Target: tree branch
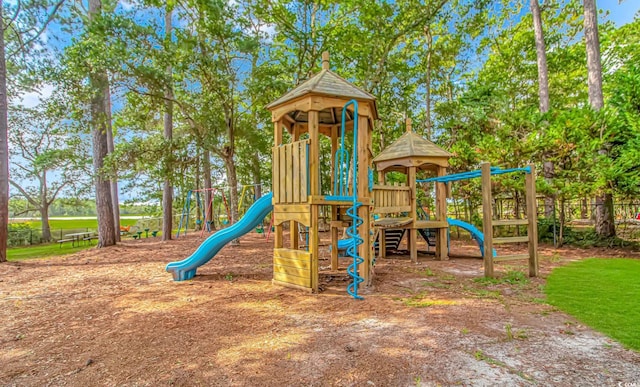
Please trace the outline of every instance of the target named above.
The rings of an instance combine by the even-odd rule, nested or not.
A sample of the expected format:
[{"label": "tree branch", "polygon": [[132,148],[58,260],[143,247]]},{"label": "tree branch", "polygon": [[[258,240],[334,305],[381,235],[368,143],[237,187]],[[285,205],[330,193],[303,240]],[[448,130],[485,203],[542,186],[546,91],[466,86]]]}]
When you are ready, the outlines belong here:
[{"label": "tree branch", "polygon": [[24,42],[13,52],[7,55],[7,60],[11,59],[15,55],[24,49],[28,45],[32,43],[39,38],[44,31],[48,25],[53,19],[57,11],[61,7],[65,0],[61,0],[57,3],[56,3],[52,11],[47,18],[39,30],[37,30],[35,34],[31,38]]},{"label": "tree branch", "polygon": [[32,196],[25,191],[27,190],[25,190],[13,180],[9,178],[9,183],[17,189],[27,200],[30,204],[39,208],[40,207],[39,203],[35,200],[34,200]]}]

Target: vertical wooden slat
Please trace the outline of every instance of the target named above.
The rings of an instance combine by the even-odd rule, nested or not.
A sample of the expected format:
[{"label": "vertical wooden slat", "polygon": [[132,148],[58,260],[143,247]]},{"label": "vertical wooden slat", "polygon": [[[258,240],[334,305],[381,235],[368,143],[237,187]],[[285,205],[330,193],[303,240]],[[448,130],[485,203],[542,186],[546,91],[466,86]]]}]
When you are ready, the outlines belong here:
[{"label": "vertical wooden slat", "polygon": [[308,163],[308,145],[309,141],[305,140],[301,145],[300,166],[300,174],[305,178],[301,178],[300,187],[300,192],[301,202],[307,202],[309,193],[308,191],[309,171],[307,167]]},{"label": "vertical wooden slat", "polygon": [[295,178],[293,174],[293,170],[292,149],[296,144],[295,142],[286,146],[286,154],[285,152],[287,173],[286,184],[286,194],[288,203],[294,203],[293,196],[293,182]]},{"label": "vertical wooden slat", "polygon": [[535,182],[536,178],[534,165],[530,163],[531,173],[526,175],[526,203],[528,223],[529,253],[529,276],[534,277],[538,276],[539,266],[537,248],[538,239],[537,220],[536,197],[536,189]]},{"label": "vertical wooden slat", "polygon": [[492,213],[491,173],[489,163],[484,163],[481,165],[482,177],[482,196],[483,204],[482,208],[483,214],[484,251],[484,271],[485,277],[494,277],[493,254],[493,236]]},{"label": "vertical wooden slat", "polygon": [[293,167],[293,203],[301,203],[300,196],[300,185],[302,181],[300,171],[301,170],[300,165],[300,146],[301,142],[300,141],[293,143],[293,153],[292,157]]},{"label": "vertical wooden slat", "polygon": [[275,226],[274,247],[274,248],[278,249],[279,248],[283,248],[283,229],[282,224]]},{"label": "vertical wooden slat", "polygon": [[279,179],[280,191],[279,197],[281,203],[287,203],[286,194],[286,181],[287,167],[285,164],[286,157],[285,156],[285,146],[280,146],[278,150],[279,152],[279,158],[280,170]]},{"label": "vertical wooden slat", "polygon": [[280,203],[280,189],[279,180],[280,168],[279,151],[279,147],[275,146],[272,150],[272,167],[273,171],[272,181],[273,197],[273,201],[275,204]]},{"label": "vertical wooden slat", "polygon": [[299,236],[298,223],[295,221],[291,220],[289,223],[290,233],[290,241],[291,249],[297,250],[299,247]]}]

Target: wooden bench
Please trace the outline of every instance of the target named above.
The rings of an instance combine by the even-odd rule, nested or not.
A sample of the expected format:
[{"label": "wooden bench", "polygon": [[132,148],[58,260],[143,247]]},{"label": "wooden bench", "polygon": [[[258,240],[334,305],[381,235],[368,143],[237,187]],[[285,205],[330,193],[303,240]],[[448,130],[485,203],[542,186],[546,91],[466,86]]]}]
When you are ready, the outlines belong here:
[{"label": "wooden bench", "polygon": [[58,243],[60,244],[60,248],[61,248],[63,243],[66,242],[72,241],[72,245],[75,240],[74,238],[66,238],[68,239],[63,239],[57,240],[57,244]]},{"label": "wooden bench", "polygon": [[98,236],[96,235],[91,235],[93,236],[88,236],[83,238],[84,241],[90,241],[94,239],[98,239]]}]

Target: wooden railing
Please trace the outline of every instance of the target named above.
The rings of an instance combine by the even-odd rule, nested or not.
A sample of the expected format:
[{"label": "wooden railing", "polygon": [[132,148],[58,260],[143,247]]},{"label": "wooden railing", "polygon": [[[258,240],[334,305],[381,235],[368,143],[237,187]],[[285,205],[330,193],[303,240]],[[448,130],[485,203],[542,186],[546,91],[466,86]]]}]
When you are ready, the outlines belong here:
[{"label": "wooden railing", "polygon": [[384,214],[403,212],[410,212],[411,210],[410,196],[411,192],[409,186],[392,186],[374,185],[373,189],[374,207],[373,213]]},{"label": "wooden railing", "polygon": [[308,159],[308,151],[309,139],[306,139],[288,144],[284,144],[273,148],[273,195],[275,204],[285,204],[306,203],[308,200],[308,186],[309,182]]}]

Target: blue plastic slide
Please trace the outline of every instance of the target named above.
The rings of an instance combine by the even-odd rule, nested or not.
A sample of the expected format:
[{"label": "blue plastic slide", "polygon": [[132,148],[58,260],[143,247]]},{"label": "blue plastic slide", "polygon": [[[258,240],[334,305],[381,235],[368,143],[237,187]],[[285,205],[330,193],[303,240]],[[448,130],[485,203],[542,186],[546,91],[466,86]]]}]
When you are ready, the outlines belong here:
[{"label": "blue plastic slide", "polygon": [[[474,226],[468,223],[457,219],[447,218],[450,227],[455,226],[459,227],[469,232],[474,240],[476,241],[480,249],[482,255],[484,258],[484,237],[483,233]],[[496,257],[496,251],[497,250],[493,249],[493,256]]]},{"label": "blue plastic slide", "polygon": [[246,212],[243,218],[231,226],[215,233],[206,239],[191,256],[183,260],[169,263],[166,267],[166,271],[171,272],[175,281],[180,281],[192,279],[195,276],[197,268],[211,260],[227,243],[253,230],[273,209],[271,192],[256,201]]}]

